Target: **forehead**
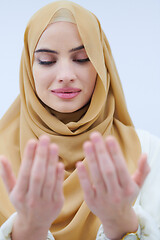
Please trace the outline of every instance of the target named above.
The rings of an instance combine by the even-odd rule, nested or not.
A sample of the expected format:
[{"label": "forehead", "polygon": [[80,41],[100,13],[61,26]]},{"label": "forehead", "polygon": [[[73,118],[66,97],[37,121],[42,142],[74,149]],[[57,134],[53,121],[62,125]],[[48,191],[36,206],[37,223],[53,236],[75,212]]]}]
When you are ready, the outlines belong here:
[{"label": "forehead", "polygon": [[67,22],[56,22],[49,25],[48,26],[41,36],[38,42],[37,47],[45,47],[46,43],[47,44],[51,47],[51,45],[64,47],[64,44],[68,44],[72,45],[73,44],[75,45],[80,44],[82,43],[78,30],[77,25],[73,23]]}]

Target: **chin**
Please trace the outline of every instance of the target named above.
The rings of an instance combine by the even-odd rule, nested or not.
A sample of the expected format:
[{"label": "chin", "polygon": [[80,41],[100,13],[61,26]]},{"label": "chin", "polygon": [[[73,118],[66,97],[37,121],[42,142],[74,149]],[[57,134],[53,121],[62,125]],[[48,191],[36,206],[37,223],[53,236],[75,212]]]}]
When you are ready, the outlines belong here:
[{"label": "chin", "polygon": [[77,108],[68,108],[64,106],[59,107],[51,106],[49,107],[56,111],[60,113],[70,113],[74,112],[78,110]]},{"label": "chin", "polygon": [[63,107],[62,105],[56,108],[54,108],[57,112],[64,113],[72,113],[77,111],[78,110],[80,109],[77,107],[68,106],[68,107],[64,105]]},{"label": "chin", "polygon": [[78,110],[68,110],[64,109],[66,110],[56,110],[62,113],[72,113]]}]

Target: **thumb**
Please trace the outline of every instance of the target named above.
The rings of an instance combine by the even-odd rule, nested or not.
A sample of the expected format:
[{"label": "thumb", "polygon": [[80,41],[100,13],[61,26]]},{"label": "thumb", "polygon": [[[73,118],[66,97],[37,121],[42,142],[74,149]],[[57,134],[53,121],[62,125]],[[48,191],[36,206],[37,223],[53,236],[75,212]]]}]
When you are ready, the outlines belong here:
[{"label": "thumb", "polygon": [[134,181],[139,187],[140,188],[141,188],[146,178],[150,171],[150,168],[147,162],[147,156],[146,154],[142,154],[139,160],[138,164],[138,168],[132,177],[132,178]]},{"label": "thumb", "polygon": [[5,185],[6,189],[8,192],[9,193],[11,192],[14,187],[16,183],[16,179],[12,170],[11,165],[7,158],[6,157],[1,155],[0,158],[0,174]]}]

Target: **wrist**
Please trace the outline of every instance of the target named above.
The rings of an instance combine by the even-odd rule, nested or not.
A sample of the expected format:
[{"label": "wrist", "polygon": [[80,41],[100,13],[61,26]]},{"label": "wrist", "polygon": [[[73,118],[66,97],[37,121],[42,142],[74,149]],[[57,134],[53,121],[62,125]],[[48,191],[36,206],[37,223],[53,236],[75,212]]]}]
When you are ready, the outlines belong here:
[{"label": "wrist", "polygon": [[136,232],[138,228],[138,219],[136,215],[133,210],[132,214],[129,214],[126,216],[123,215],[123,216],[108,222],[109,221],[102,221],[102,223],[105,235],[111,240],[119,240],[123,238],[123,236],[124,236],[128,233]]},{"label": "wrist", "polygon": [[12,232],[12,240],[31,240],[46,240],[49,228],[44,228],[32,225],[29,223],[27,223],[23,220],[17,215],[17,216],[14,222]]}]

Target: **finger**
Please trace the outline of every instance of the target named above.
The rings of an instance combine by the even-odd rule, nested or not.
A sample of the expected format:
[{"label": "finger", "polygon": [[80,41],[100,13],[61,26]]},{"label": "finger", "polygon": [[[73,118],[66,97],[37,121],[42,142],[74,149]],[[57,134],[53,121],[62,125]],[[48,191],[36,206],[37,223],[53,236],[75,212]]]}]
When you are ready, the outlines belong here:
[{"label": "finger", "polygon": [[55,186],[53,190],[52,197],[55,202],[59,202],[58,201],[61,203],[64,199],[63,192],[63,188],[64,172],[64,167],[63,163],[59,162],[57,165],[56,176],[56,181]]},{"label": "finger", "polygon": [[56,171],[58,159],[58,146],[55,144],[51,144],[49,147],[49,154],[47,167],[46,172],[45,179],[42,191],[42,197],[45,199],[51,199],[52,197],[53,190],[55,186],[56,176]]},{"label": "finger", "polygon": [[13,189],[16,183],[16,179],[12,170],[10,162],[8,161],[6,157],[2,156],[0,156],[1,170],[1,176],[5,185],[7,192],[10,193]]},{"label": "finger", "polygon": [[42,187],[44,183],[46,168],[48,159],[48,155],[49,143],[50,141],[48,137],[43,135],[44,136],[41,136],[37,145],[37,146],[35,154],[35,158],[33,164],[31,172],[30,183],[29,193],[33,198],[37,198],[41,197],[42,189]]},{"label": "finger", "polygon": [[17,189],[20,195],[24,195],[28,192],[29,186],[30,177],[31,173],[32,166],[35,154],[37,143],[37,141],[32,139],[28,142],[24,151],[23,161],[22,162],[19,173],[17,181]]},{"label": "finger", "polygon": [[90,181],[89,177],[85,168],[85,167],[82,162],[78,162],[76,165],[77,169],[77,171],[80,182],[82,188],[84,193],[84,197],[87,202],[89,201],[90,202],[94,199],[96,194],[92,185]]},{"label": "finger", "polygon": [[125,160],[120,147],[116,139],[112,136],[108,136],[105,140],[106,146],[109,152],[113,162],[116,169],[118,179],[120,186],[127,189],[129,186],[131,182],[131,178],[129,173],[127,167]]},{"label": "finger", "polygon": [[141,188],[146,178],[150,171],[150,168],[147,162],[147,156],[146,154],[142,154],[139,160],[138,164],[138,168],[134,174],[132,178],[133,178],[133,179],[139,187],[140,188]]},{"label": "finger", "polygon": [[106,186],[103,179],[102,174],[101,174],[99,166],[96,159],[96,156],[93,145],[91,142],[88,141],[84,143],[83,147],[87,162],[88,162],[89,170],[92,182],[95,187],[97,193],[107,192],[106,191]]},{"label": "finger", "polygon": [[107,191],[111,194],[117,193],[119,190],[119,186],[115,168],[112,161],[110,156],[105,145],[105,143],[102,137],[99,132],[93,132],[90,137],[95,149],[98,164],[105,183],[107,187]]}]

